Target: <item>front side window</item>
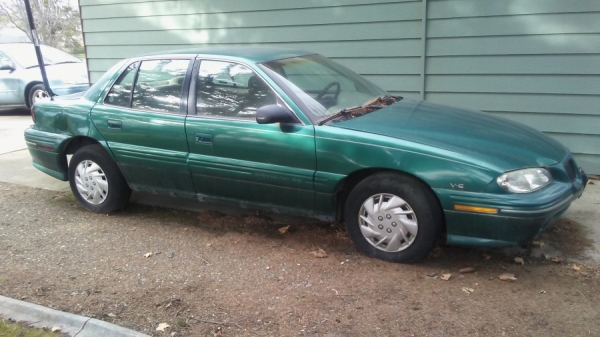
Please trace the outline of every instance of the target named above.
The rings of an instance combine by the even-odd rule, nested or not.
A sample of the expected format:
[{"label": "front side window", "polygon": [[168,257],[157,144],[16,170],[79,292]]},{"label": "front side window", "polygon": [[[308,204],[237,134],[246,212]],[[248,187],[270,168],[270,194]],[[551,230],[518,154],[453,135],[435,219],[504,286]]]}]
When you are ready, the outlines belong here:
[{"label": "front side window", "polygon": [[113,105],[130,108],[131,106],[131,92],[139,64],[139,61],[128,66],[123,72],[117,80],[107,95],[104,102],[109,105]]},{"label": "front side window", "polygon": [[6,55],[4,53],[0,52],[0,66],[4,66],[6,65],[14,68],[14,65],[10,58]]},{"label": "front side window", "polygon": [[374,98],[390,94],[350,70],[320,55],[309,55],[272,61],[261,64],[264,69],[268,69],[267,73],[281,82],[304,101],[308,108],[308,112],[313,118],[319,119],[332,114],[341,110],[361,105]]},{"label": "front side window", "polygon": [[150,60],[142,62],[134,89],[132,107],[136,109],[147,110],[161,112],[178,113],[180,110],[183,85],[189,62],[189,60]]},{"label": "front side window", "polygon": [[244,118],[255,118],[256,110],[263,106],[277,103],[277,96],[269,86],[260,77],[247,67],[236,63],[221,61],[208,61],[201,61],[196,86],[196,104],[198,115]]}]

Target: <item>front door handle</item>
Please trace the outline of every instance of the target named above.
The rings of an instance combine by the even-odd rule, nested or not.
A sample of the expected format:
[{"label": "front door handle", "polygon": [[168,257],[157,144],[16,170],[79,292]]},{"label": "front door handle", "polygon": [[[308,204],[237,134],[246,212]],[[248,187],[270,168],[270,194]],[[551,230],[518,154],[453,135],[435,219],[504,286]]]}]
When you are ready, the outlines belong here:
[{"label": "front door handle", "polygon": [[108,128],[111,129],[116,129],[121,130],[122,128],[122,122],[119,120],[110,120],[110,118],[107,122],[108,124]]},{"label": "front door handle", "polygon": [[200,144],[212,144],[213,138],[212,134],[202,133],[195,133],[194,136],[195,143]]}]

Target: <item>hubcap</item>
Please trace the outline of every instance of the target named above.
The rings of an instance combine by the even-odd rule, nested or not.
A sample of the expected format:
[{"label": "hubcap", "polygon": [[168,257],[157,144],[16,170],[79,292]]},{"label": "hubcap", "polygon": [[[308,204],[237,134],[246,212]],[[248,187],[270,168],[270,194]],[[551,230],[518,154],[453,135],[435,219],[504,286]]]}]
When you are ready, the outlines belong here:
[{"label": "hubcap", "polygon": [[32,98],[33,103],[38,102],[36,101],[42,100],[46,98],[48,98],[48,94],[43,90],[37,90],[33,93]]},{"label": "hubcap", "polygon": [[79,193],[88,203],[96,205],[100,204],[105,201],[105,200],[108,195],[108,182],[104,172],[100,166],[91,160],[85,160],[80,162],[76,168],[75,177],[75,181],[76,187]]},{"label": "hubcap", "polygon": [[358,220],[362,234],[369,243],[378,249],[387,252],[396,252],[404,250],[413,243],[418,231],[418,223],[416,215],[411,207],[406,201],[399,197],[392,194],[376,194],[367,199],[360,208]]}]

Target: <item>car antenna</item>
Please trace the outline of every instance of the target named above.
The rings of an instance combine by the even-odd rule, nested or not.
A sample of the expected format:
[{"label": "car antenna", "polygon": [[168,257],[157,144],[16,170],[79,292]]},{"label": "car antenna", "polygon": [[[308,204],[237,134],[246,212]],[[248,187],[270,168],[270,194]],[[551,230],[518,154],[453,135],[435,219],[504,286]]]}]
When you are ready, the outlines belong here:
[{"label": "car antenna", "polygon": [[24,0],[26,10],[29,24],[30,28],[32,41],[34,45],[40,70],[41,72],[43,83],[47,93],[51,100],[53,100],[53,96],[55,96],[50,87],[46,72],[45,65],[42,54],[37,33],[29,0]]}]

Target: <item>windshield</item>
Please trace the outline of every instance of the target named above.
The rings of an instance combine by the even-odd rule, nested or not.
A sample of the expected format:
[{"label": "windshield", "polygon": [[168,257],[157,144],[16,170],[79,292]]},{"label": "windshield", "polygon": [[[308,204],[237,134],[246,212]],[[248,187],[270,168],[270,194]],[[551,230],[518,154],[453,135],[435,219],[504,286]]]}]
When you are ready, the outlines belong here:
[{"label": "windshield", "polygon": [[267,71],[271,77],[285,86],[301,101],[304,108],[311,116],[313,121],[317,120],[347,108],[358,106],[374,98],[389,95],[388,93],[367,80],[348,69],[320,55],[309,55],[267,62],[262,65],[272,71]]},{"label": "windshield", "polygon": [[[29,68],[38,66],[38,63],[34,45],[32,44],[24,44],[22,45],[14,46],[7,50],[11,57],[20,65],[24,68]],[[57,49],[47,46],[41,45],[41,49],[45,64],[48,65],[64,63],[78,63],[83,61],[71,55]]]}]

